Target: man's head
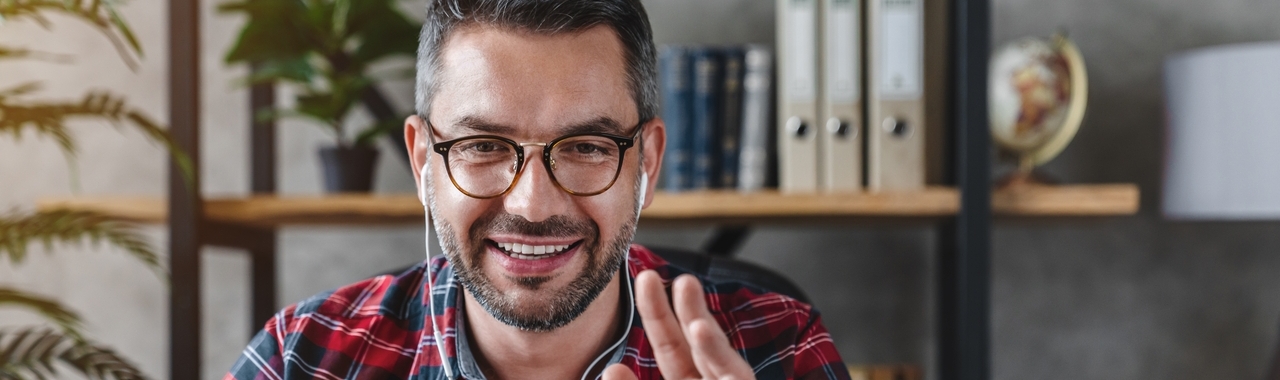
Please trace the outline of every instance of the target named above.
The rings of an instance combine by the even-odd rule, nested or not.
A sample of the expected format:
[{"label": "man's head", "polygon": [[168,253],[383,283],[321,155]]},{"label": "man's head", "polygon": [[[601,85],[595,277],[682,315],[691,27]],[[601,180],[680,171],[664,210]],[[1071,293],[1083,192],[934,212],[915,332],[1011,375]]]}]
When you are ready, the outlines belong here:
[{"label": "man's head", "polygon": [[[655,52],[646,16],[638,1],[432,0],[419,51],[417,107],[421,116],[409,117],[406,136],[415,166],[426,164],[425,188],[437,232],[445,252],[466,289],[493,317],[528,331],[551,331],[577,318],[615,276],[633,239],[638,208],[650,200],[638,198],[641,173],[656,178],[665,138],[662,122],[657,119]],[[591,144],[559,137],[595,133]],[[509,145],[505,142],[543,143],[563,141],[554,147],[537,144]],[[479,135],[494,136],[488,140],[462,140]],[[524,151],[523,165],[517,165],[516,151]],[[431,141],[445,152],[431,152]],[[493,167],[483,175],[474,167]],[[588,163],[577,157],[597,157]],[[575,182],[578,177],[596,181]]]}]

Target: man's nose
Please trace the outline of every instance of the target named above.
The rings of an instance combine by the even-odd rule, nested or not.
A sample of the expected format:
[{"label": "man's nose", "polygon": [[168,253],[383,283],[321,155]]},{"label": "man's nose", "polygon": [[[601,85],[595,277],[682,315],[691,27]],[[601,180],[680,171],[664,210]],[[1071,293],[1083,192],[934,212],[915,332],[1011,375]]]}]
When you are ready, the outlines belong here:
[{"label": "man's nose", "polygon": [[504,207],[508,213],[521,216],[531,222],[540,222],[553,216],[563,214],[569,202],[571,195],[561,190],[554,182],[541,161],[544,157],[540,154],[530,154],[523,172],[509,193],[504,196]]}]

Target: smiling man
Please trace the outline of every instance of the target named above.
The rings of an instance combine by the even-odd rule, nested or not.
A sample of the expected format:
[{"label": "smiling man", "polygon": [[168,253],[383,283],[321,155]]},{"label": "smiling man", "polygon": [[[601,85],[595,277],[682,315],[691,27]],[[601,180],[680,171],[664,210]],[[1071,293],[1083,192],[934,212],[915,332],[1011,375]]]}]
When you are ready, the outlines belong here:
[{"label": "smiling man", "polygon": [[372,378],[559,379],[847,379],[847,373],[816,311],[792,299],[739,284],[702,282],[632,242],[640,210],[649,205],[665,143],[664,123],[659,118],[654,46],[647,16],[638,0],[432,0],[418,51],[417,114],[406,119],[405,134],[422,200],[428,208],[444,254],[399,275],[377,277],[314,297],[280,311],[252,341],[227,379]]}]

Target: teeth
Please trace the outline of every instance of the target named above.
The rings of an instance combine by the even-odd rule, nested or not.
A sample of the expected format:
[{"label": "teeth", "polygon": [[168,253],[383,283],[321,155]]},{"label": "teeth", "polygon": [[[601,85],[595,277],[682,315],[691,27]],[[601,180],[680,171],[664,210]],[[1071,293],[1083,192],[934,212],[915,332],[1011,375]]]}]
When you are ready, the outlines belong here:
[{"label": "teeth", "polygon": [[497,243],[500,248],[508,252],[511,256],[522,259],[534,259],[538,256],[561,253],[571,245],[529,245],[517,243]]}]

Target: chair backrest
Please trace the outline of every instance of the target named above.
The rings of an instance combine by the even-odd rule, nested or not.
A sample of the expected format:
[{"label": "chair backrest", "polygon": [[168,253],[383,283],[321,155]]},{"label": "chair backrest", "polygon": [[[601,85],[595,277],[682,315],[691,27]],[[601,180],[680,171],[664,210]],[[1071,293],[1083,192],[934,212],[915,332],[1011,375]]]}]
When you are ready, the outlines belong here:
[{"label": "chair backrest", "polygon": [[789,279],[775,271],[757,264],[725,257],[717,257],[685,250],[661,247],[646,247],[673,265],[697,274],[714,281],[734,281],[752,285],[765,290],[785,295],[805,303],[811,303],[805,293]]},{"label": "chair backrest", "polygon": [[1280,380],[1280,339],[1277,339],[1276,346],[1272,355],[1271,360],[1270,369],[1267,376],[1263,379],[1268,380]]}]

